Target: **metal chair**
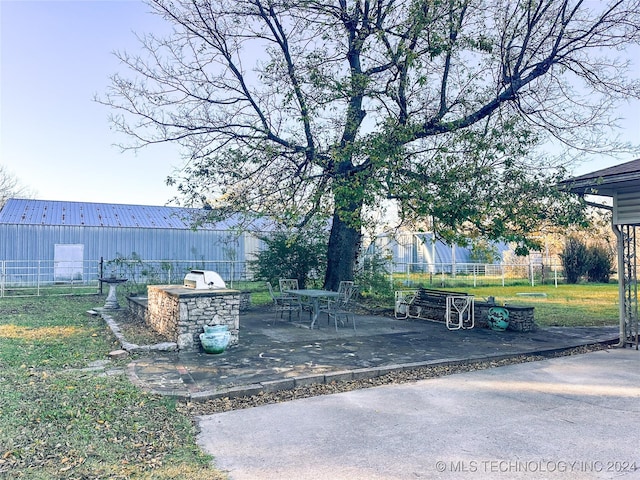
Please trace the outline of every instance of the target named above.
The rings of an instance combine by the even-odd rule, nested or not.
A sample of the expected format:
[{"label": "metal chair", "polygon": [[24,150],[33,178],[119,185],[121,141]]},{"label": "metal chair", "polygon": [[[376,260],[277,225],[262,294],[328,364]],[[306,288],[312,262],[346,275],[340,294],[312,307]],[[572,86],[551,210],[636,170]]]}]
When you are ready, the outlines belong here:
[{"label": "metal chair", "polygon": [[[344,296],[347,287],[355,285],[353,281],[340,281],[338,291],[339,297]],[[329,306],[329,301],[335,301],[335,298],[331,300],[327,298],[320,301],[324,302],[319,307],[318,311],[327,313]],[[330,319],[328,316],[328,323],[330,323]]]},{"label": "metal chair", "polygon": [[353,286],[355,282],[351,281],[340,281],[338,291],[338,293],[344,293],[347,287]]},{"label": "metal chair", "polygon": [[295,290],[299,289],[298,283],[298,279],[287,279],[281,278],[283,279],[279,279],[279,286],[281,294],[286,295],[284,292],[286,290]]},{"label": "metal chair", "polygon": [[275,293],[272,286],[270,282],[266,282],[269,292],[271,298],[273,303],[275,312],[277,317],[278,312],[280,312],[280,316],[282,319],[282,312],[285,311],[283,299],[281,294]]},{"label": "metal chair", "polygon": [[339,317],[344,317],[344,321],[340,320],[342,324],[348,323],[350,316],[352,320],[354,331],[356,331],[355,314],[355,300],[359,290],[358,286],[352,284],[343,286],[343,294],[335,298],[328,301],[326,311],[329,321],[333,318],[335,324],[336,332],[338,331],[338,321]]},{"label": "metal chair", "polygon": [[417,294],[417,290],[405,290],[403,291],[395,291],[395,302],[394,315],[396,319],[407,319],[410,315],[411,304],[412,304]]},{"label": "metal chair", "polygon": [[279,285],[280,293],[279,300],[281,304],[280,309],[282,318],[282,312],[287,311],[289,312],[289,320],[291,320],[291,312],[296,311],[300,319],[300,313],[302,310],[302,303],[300,297],[286,293],[287,290],[298,290],[298,279],[279,279]]}]

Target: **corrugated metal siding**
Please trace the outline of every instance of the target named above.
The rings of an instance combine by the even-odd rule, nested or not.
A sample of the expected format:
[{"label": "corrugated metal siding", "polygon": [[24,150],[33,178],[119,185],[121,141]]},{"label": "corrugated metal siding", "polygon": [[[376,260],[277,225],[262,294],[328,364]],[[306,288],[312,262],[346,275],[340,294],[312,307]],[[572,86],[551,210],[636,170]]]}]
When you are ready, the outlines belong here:
[{"label": "corrugated metal siding", "polygon": [[[373,244],[368,246],[367,253],[372,254],[374,250],[383,255],[388,251],[392,253],[393,257],[392,261],[400,270],[404,270],[408,264],[413,269],[421,269],[426,265],[435,266],[436,270],[443,268],[450,272],[452,264],[462,264],[471,263],[471,249],[465,247],[448,245],[438,239],[433,246],[433,233],[416,233],[405,232],[392,235],[381,235],[374,240]],[[494,244],[501,254],[510,248],[507,244],[500,242]]]},{"label": "corrugated metal siding", "polygon": [[241,261],[245,260],[246,244],[254,251],[259,248],[260,242],[250,234],[244,234],[234,241],[230,232],[157,229],[140,229],[104,227],[52,226],[24,225],[0,225],[0,260],[53,260],[54,244],[83,244],[85,260],[96,260],[102,257],[106,260],[121,256],[128,257],[134,252],[146,260],[229,260],[228,249],[236,250],[235,259]]},{"label": "corrugated metal siding", "polygon": [[433,254],[432,243],[433,233],[401,233],[394,236],[386,235],[382,235],[375,239],[375,246],[379,251],[390,250],[393,255],[393,262],[401,264],[429,263],[444,264],[450,264],[453,260],[453,253],[455,250],[455,261],[458,263],[465,263],[469,262],[470,256],[470,251],[468,248],[456,246],[452,247],[438,240],[435,244],[435,258],[432,258]]},{"label": "corrugated metal siding", "polygon": [[234,220],[201,227],[196,230],[190,228],[193,210],[173,207],[160,207],[10,199],[0,213],[0,261],[53,261],[55,244],[83,244],[84,261],[98,261],[101,257],[106,261],[119,257],[130,258],[134,252],[141,260],[186,261],[247,261],[247,254],[259,251],[262,243],[249,231],[237,236],[230,228],[238,224]]},{"label": "corrugated metal siding", "polygon": [[433,233],[420,233],[415,236],[421,240],[421,246],[424,250],[425,259],[433,263],[449,263],[453,262],[455,252],[455,262],[460,263],[469,263],[471,252],[469,248],[457,246],[458,245],[452,246],[448,245],[439,240],[436,241],[435,246],[435,259],[432,259],[433,253],[432,247],[433,239]]},{"label": "corrugated metal siding", "polygon": [[400,234],[395,236],[395,243],[392,238],[387,239],[388,243],[385,247],[393,252],[393,261],[401,263],[415,263],[415,248],[413,235],[409,234]]},{"label": "corrugated metal siding", "polygon": [[614,214],[613,223],[619,225],[640,225],[640,191],[619,191],[614,194]]},{"label": "corrugated metal siding", "polygon": [[238,260],[244,260],[246,261],[255,260],[257,254],[265,248],[265,245],[263,241],[259,239],[254,235],[249,233],[244,233],[243,235],[244,255],[244,259],[238,258]]}]

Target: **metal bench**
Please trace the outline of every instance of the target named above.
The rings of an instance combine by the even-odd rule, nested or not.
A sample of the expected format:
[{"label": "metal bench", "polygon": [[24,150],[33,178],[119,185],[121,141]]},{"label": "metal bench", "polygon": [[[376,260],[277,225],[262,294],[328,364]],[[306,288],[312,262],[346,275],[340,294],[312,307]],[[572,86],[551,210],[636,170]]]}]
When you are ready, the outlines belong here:
[{"label": "metal bench", "polygon": [[412,318],[436,321],[444,321],[449,330],[474,328],[474,296],[466,293],[432,289],[420,288],[416,290],[401,290],[395,292],[395,305],[394,312],[395,318],[400,319]]}]

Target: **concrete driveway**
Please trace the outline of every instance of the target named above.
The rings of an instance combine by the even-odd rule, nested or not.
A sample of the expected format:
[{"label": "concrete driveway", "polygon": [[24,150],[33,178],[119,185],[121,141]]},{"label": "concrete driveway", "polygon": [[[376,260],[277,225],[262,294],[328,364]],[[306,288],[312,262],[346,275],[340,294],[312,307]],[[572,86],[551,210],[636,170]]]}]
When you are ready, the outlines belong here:
[{"label": "concrete driveway", "polygon": [[509,366],[398,385],[392,385],[198,417],[201,430],[197,440],[204,450],[215,456],[215,463],[235,480],[288,479],[294,480],[348,479],[355,480],[440,478],[447,479],[516,479],[525,478],[548,479],[640,479],[640,353],[631,349],[612,349],[592,353]]}]

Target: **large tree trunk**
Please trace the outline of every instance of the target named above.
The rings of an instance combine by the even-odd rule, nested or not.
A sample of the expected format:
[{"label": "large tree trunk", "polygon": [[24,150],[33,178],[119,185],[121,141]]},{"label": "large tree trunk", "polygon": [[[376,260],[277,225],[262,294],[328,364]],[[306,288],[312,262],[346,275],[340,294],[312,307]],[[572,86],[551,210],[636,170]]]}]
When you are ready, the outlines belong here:
[{"label": "large tree trunk", "polygon": [[361,243],[361,234],[360,230],[352,227],[347,223],[341,220],[338,213],[334,213],[327,254],[327,267],[324,285],[325,289],[337,290],[341,280],[353,280],[355,266]]}]

